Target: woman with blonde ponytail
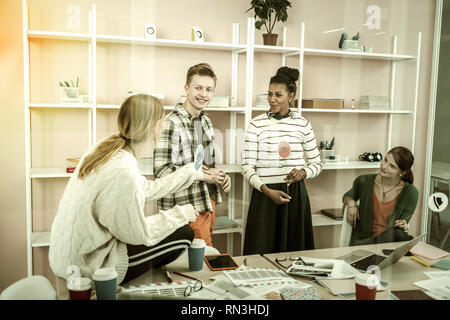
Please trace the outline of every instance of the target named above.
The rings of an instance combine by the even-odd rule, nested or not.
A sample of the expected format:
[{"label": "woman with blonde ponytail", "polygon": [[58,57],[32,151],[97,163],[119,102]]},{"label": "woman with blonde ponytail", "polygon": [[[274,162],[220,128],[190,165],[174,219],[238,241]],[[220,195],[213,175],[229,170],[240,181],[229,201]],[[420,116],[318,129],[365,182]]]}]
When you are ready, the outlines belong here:
[{"label": "woman with blonde ponytail", "polygon": [[114,267],[118,274],[118,284],[129,281],[153,267],[158,267],[174,261],[193,241],[193,232],[188,223],[196,220],[198,213],[192,205],[177,206],[150,216],[145,216],[144,211],[145,204],[189,187],[196,180],[204,180],[203,170],[196,170],[193,163],[163,178],[149,181],[139,171],[137,159],[153,156],[154,147],[159,135],[164,114],[164,109],[159,99],[148,95],[139,94],[128,97],[122,104],[118,116],[118,133],[100,142],[85,154],[67,185],[59,204],[58,211],[53,223],[51,232],[49,258],[51,267],[56,276],[67,279],[69,267],[74,266],[80,270],[81,276],[91,278],[97,269],[108,267]]},{"label": "woman with blonde ponytail", "polygon": [[351,189],[343,197],[343,202],[347,209],[347,222],[354,226],[349,245],[356,245],[402,241],[406,241],[413,238],[408,232],[408,224],[417,206],[419,192],[413,184],[413,174],[411,168],[414,162],[414,157],[409,149],[401,146],[397,146],[388,151],[381,163],[379,173],[362,175],[356,178]]}]

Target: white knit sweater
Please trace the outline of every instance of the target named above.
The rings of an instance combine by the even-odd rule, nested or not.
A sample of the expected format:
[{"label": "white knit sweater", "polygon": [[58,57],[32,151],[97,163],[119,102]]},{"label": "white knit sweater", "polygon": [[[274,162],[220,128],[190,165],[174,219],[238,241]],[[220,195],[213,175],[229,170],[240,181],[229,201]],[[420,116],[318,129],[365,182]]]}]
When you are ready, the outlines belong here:
[{"label": "white knit sweater", "polygon": [[78,168],[71,177],[60,201],[58,211],[51,228],[49,258],[51,267],[55,275],[67,279],[70,275],[67,268],[72,265],[79,267],[82,276],[91,278],[96,269],[114,266],[118,273],[118,283],[122,283],[128,267],[127,244],[153,246],[180,227],[196,219],[194,208],[190,205],[178,206],[151,216],[144,216],[144,207],[146,202],[153,201],[188,187],[197,179],[201,179],[203,172],[195,170],[193,163],[162,178],[151,181],[142,176],[139,170],[136,158],[127,151],[121,150],[104,165],[100,167],[82,180],[77,178]]}]

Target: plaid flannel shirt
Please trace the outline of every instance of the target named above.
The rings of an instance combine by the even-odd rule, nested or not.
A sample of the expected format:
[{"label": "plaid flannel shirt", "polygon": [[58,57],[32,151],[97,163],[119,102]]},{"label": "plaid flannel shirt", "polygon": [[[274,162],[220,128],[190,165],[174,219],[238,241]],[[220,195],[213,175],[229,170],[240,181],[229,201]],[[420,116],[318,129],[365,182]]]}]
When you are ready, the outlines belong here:
[{"label": "plaid flannel shirt", "polygon": [[[196,147],[199,143],[194,127],[194,117],[188,113],[181,104],[177,104],[174,110],[165,117],[163,125],[163,130],[155,149],[154,156],[154,173],[156,178],[162,177],[173,172],[184,165],[194,162],[194,155]],[[213,210],[211,203],[211,199],[215,200],[218,205],[221,201],[221,197],[219,189],[214,185],[208,185],[202,181],[196,181],[188,188],[158,200],[158,209],[162,210],[166,210],[178,205],[192,204],[200,213]],[[215,167],[214,134],[214,130],[211,121],[202,110],[199,116],[201,122],[203,134],[203,142],[205,149],[205,159],[204,164],[209,167]]]}]

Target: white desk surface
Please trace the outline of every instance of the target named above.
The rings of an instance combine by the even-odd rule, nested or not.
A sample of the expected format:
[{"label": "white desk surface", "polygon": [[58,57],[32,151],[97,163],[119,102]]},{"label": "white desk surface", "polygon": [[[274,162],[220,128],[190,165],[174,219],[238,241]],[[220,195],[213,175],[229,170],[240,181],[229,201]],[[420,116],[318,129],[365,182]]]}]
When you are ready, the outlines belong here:
[{"label": "white desk surface", "polygon": [[[398,262],[382,270],[381,271],[381,280],[390,283],[386,290],[377,292],[376,300],[387,300],[389,290],[404,290],[421,289],[412,284],[415,282],[429,279],[423,272],[430,271],[435,271],[439,269],[429,268],[414,261],[409,256],[405,256]],[[314,250],[300,251],[288,253],[278,253],[263,255],[274,263],[276,256],[282,257],[288,255],[298,256],[299,255],[308,257],[319,258],[337,258],[358,249],[364,249],[382,255],[382,249],[394,249],[404,242],[398,242],[396,243],[386,243],[374,245],[356,246],[351,247],[331,248]],[[323,299],[343,299],[338,296],[334,296],[326,290],[320,288],[316,286],[315,287],[320,293]],[[307,279],[304,277],[292,276],[297,279]],[[354,297],[349,299],[354,299]]]},{"label": "white desk surface", "polygon": [[[120,285],[123,286],[136,286],[153,283],[163,282],[167,282],[165,271],[169,270],[171,276],[174,281],[186,281],[190,279],[173,273],[175,271],[182,273],[201,280],[205,283],[211,282],[210,278],[221,273],[221,271],[211,271],[204,261],[202,271],[190,272],[188,266],[172,268],[164,268],[166,267],[151,270],[137,278],[132,280],[125,284]],[[240,265],[244,265],[244,260],[247,259],[247,266],[253,268],[258,268],[279,269],[269,261],[260,255],[255,255],[232,257]]]},{"label": "white desk surface", "polygon": [[[398,242],[396,243],[387,243],[375,245],[371,245],[323,249],[302,251],[283,253],[275,253],[262,256],[256,255],[233,257],[239,265],[243,265],[245,258],[249,267],[260,268],[284,269],[274,262],[276,257],[288,257],[291,255],[297,256],[299,255],[318,258],[337,258],[358,249],[365,249],[378,254],[382,254],[381,249],[394,249],[403,243]],[[381,270],[381,280],[390,283],[386,290],[377,292],[377,300],[387,300],[389,290],[399,290],[420,289],[413,284],[414,282],[429,279],[423,272],[436,270],[438,269],[428,268],[414,261],[409,257],[405,256],[399,261],[393,265]],[[173,269],[169,270],[174,281],[183,281],[190,280],[184,277],[174,274],[174,270],[201,280],[207,283],[211,281],[211,277],[217,275],[221,271],[211,271],[205,263],[202,271],[194,272],[189,272],[188,267]],[[138,286],[144,284],[163,282],[167,281],[165,274],[166,268],[153,269],[122,286]],[[326,290],[314,285],[314,287],[321,294],[322,299],[343,300],[338,296],[334,296]],[[307,283],[311,283],[309,278],[293,276],[297,280]],[[356,299],[353,297],[348,300]]]}]

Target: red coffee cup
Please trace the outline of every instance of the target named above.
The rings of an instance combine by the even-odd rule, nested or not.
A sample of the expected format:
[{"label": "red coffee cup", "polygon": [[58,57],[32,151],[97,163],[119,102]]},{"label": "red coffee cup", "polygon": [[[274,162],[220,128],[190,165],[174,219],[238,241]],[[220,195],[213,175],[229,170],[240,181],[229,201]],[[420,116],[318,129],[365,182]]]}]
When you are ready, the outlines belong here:
[{"label": "red coffee cup", "polygon": [[355,276],[355,284],[356,300],[375,300],[377,287],[378,283],[378,279],[375,275],[371,274],[359,274]]},{"label": "red coffee cup", "polygon": [[70,300],[90,300],[92,287],[90,278],[73,277],[68,279],[67,283],[67,287],[69,291]]}]

